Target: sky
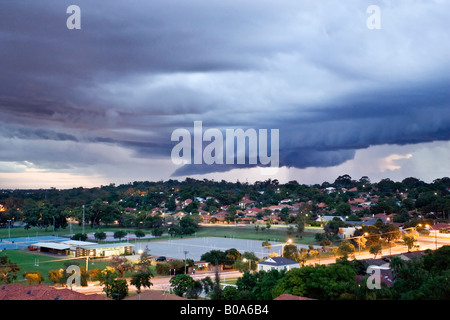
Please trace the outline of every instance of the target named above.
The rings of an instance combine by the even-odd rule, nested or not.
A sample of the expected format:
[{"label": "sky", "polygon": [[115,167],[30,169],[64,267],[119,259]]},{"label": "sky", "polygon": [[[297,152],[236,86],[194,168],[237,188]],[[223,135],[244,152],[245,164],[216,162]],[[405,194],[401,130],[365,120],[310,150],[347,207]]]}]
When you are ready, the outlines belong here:
[{"label": "sky", "polygon": [[[282,183],[294,180],[307,184],[333,182],[339,175],[348,174],[355,180],[367,175],[373,182],[386,178],[399,181],[412,176],[427,182],[450,175],[450,40],[448,16],[450,0],[349,0],[345,1],[255,0],[138,0],[14,1],[0,0],[0,188],[59,188],[86,187],[133,182],[191,178],[250,182],[277,179]],[[279,169],[271,172],[261,170],[261,163],[227,164],[175,164],[170,154],[181,140],[172,141],[172,133],[177,129],[186,129],[194,135],[194,121],[201,121],[204,133],[210,128],[225,133],[227,129],[279,131]],[[80,29],[68,29],[68,22],[79,23]],[[78,5],[79,13],[67,10],[70,5]],[[367,10],[375,4],[377,11]],[[211,143],[205,140],[202,149]]]}]

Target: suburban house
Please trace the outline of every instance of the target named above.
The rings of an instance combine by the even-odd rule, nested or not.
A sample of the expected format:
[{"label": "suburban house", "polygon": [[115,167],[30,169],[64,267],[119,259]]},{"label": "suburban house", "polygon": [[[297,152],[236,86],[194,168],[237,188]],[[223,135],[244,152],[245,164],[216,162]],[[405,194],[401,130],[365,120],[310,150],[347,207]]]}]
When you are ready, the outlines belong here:
[{"label": "suburban house", "polygon": [[239,205],[239,207],[243,209],[247,208],[247,206],[254,205],[256,202],[252,200],[251,200],[246,196],[244,196],[240,201],[238,205]]},{"label": "suburban house", "polygon": [[282,257],[271,257],[266,260],[258,263],[258,271],[262,271],[279,270],[277,271],[285,270],[289,271],[291,269],[296,268],[300,268],[300,263],[290,259]]},{"label": "suburban house", "polygon": [[352,238],[357,228],[353,227],[340,227],[338,231],[338,234],[339,238],[343,239]]}]

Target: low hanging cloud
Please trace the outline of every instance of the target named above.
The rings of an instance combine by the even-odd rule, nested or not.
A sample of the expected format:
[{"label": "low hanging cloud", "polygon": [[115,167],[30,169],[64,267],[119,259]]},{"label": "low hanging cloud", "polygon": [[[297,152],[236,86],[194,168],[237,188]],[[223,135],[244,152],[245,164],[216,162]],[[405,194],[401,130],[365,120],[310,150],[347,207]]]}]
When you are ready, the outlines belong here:
[{"label": "low hanging cloud", "polygon": [[[125,166],[114,161],[114,150],[127,150],[129,165],[143,161],[169,160],[175,142],[170,141],[171,133],[178,128],[192,129],[194,121],[202,121],[205,127],[223,131],[228,128],[280,129],[280,165],[288,168],[333,167],[353,159],[358,150],[381,145],[405,145],[450,140],[450,97],[448,19],[444,13],[450,11],[450,3],[443,1],[416,1],[376,2],[381,11],[381,30],[367,29],[367,8],[373,1],[353,0],[338,4],[334,1],[188,1],[174,0],[168,1],[98,2],[81,0],[76,3],[81,9],[81,30],[67,30],[66,25],[68,1],[3,2],[0,17],[0,142],[9,152],[0,154],[0,162],[29,161],[42,168],[82,171],[100,162],[108,166]],[[247,165],[188,165],[173,169],[172,175],[205,174],[255,166]]]}]

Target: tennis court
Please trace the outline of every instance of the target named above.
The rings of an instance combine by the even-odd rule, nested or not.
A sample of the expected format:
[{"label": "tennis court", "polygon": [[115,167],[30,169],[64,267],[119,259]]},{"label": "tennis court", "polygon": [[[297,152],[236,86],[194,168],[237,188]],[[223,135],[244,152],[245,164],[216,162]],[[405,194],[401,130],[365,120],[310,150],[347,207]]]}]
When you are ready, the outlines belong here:
[{"label": "tennis court", "polygon": [[[214,250],[226,251],[227,250],[233,248],[237,249],[240,253],[248,252],[252,252],[259,258],[267,257],[271,251],[281,255],[282,248],[285,243],[277,242],[271,242],[272,248],[270,251],[266,248],[262,247],[262,241],[254,240],[249,240],[229,238],[207,237],[201,237],[199,238],[191,238],[161,241],[143,242],[137,242],[134,247],[134,251],[143,250],[147,247],[150,255],[157,256],[166,256],[167,258],[178,259],[185,259],[185,251],[187,251],[186,258],[198,261],[203,254],[209,251]],[[302,247],[306,248],[309,246],[303,245],[297,245],[298,249]]]},{"label": "tennis court", "polygon": [[33,237],[24,237],[10,238],[0,239],[0,250],[22,249],[27,247],[32,244],[39,242],[57,242],[67,240],[67,238],[65,237],[51,236],[37,236]]}]

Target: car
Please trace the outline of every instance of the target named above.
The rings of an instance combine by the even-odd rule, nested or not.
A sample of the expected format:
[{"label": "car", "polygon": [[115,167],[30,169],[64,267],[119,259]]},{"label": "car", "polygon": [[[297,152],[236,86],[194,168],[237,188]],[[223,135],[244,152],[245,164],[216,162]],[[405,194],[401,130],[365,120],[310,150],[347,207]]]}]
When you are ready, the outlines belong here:
[{"label": "car", "polygon": [[163,261],[166,261],[166,257],[164,256],[160,256],[155,260],[161,262]]}]

